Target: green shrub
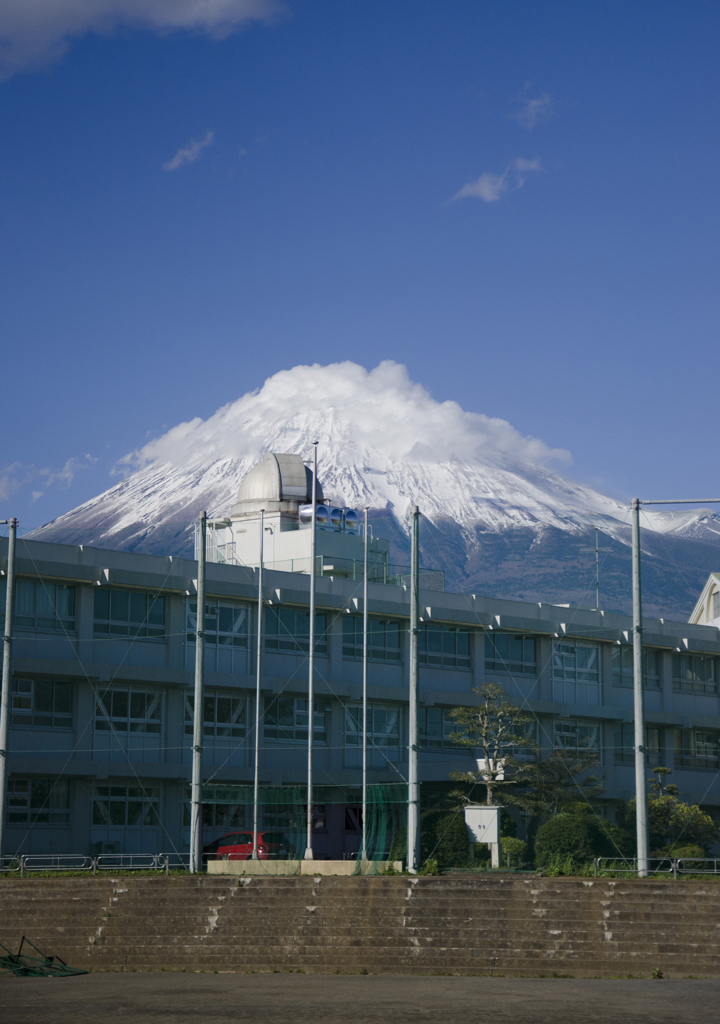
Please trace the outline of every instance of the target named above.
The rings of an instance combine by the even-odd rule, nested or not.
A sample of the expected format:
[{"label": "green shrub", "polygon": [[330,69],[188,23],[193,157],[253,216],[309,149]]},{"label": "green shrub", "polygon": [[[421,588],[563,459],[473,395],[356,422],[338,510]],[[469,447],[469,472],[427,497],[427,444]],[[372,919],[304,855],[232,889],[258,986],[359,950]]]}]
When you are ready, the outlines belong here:
[{"label": "green shrub", "polygon": [[519,865],[527,859],[527,854],[528,850],[526,842],[514,837],[507,836],[502,838],[501,847],[503,864],[506,863],[506,858],[509,853],[511,864]]},{"label": "green shrub", "polygon": [[668,846],[661,851],[661,855],[667,855],[674,859],[683,858],[705,858],[707,855],[705,850],[697,844],[688,843],[672,846]]},{"label": "green shrub", "polygon": [[[431,858],[435,859],[440,869],[448,867],[465,867],[468,863],[468,848],[469,838],[462,811],[449,812],[441,810],[431,810],[421,813],[420,820],[421,853],[420,860],[422,866]],[[390,860],[407,859],[407,830],[404,826],[397,833],[390,854]]]},{"label": "green shrub", "polygon": [[631,838],[625,831],[594,815],[583,813],[561,813],[543,824],[538,831],[535,841],[536,857],[539,865],[548,864],[553,857],[566,858],[570,857],[578,864],[599,856],[623,856],[631,852]]}]

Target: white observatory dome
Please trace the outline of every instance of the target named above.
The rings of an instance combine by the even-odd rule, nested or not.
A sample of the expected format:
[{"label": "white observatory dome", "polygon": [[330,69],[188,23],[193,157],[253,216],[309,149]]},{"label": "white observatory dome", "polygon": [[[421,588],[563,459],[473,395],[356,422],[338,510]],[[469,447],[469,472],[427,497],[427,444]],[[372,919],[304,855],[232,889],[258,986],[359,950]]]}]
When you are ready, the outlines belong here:
[{"label": "white observatory dome", "polygon": [[[267,453],[262,461],[252,468],[243,479],[238,490],[237,501],[232,510],[232,517],[247,515],[256,515],[262,508],[267,512],[281,512],[298,513],[299,506],[312,501],[312,470],[305,465],[300,455],[283,453]],[[322,487],[317,482],[317,501],[321,502],[323,498]]]}]

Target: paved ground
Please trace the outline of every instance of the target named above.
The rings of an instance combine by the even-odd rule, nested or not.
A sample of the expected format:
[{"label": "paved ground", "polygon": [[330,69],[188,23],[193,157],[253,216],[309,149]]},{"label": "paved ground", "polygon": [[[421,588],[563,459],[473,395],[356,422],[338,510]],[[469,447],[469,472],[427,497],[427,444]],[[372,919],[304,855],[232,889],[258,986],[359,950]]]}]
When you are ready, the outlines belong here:
[{"label": "paved ground", "polygon": [[111,1024],[129,1021],[133,1024],[229,1022],[258,1022],[262,1024],[325,1024],[393,1022],[400,1024],[574,1024],[712,1024],[720,1015],[720,980],[667,980],[657,981],[388,976],[263,975],[132,973],[124,974],[96,974],[64,979],[0,977],[0,1021],[4,1024],[87,1024]]}]

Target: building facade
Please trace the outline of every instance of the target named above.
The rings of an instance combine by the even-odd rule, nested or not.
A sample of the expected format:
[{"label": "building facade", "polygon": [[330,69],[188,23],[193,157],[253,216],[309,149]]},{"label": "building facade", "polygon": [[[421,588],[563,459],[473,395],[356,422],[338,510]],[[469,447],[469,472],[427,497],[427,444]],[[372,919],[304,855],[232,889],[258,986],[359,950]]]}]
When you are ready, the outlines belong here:
[{"label": "building facade", "polygon": [[[18,548],[5,853],[188,852],[197,563],[192,560],[19,540]],[[422,784],[446,784],[450,771],[475,769],[470,751],[452,746],[450,709],[475,702],[473,689],[494,680],[534,715],[535,738],[542,748],[596,748],[610,799],[632,797],[634,780],[631,620],[626,615],[422,589],[420,651],[420,768]],[[243,565],[208,563],[205,612],[206,660],[204,722],[205,842],[252,821],[247,796],[253,779],[258,570]],[[341,858],[358,850],[362,729],[362,580],[318,576],[314,711],[316,856]],[[718,690],[720,635],[716,626],[647,619],[644,624],[648,761],[669,766],[685,800],[700,804],[715,817],[720,810],[720,697]],[[265,827],[283,827],[283,794],[302,794],[306,769],[309,575],[264,569],[260,783],[280,804],[264,806]],[[370,645],[368,743],[369,783],[403,802],[407,777],[409,591],[397,575],[391,583],[369,583]],[[6,567],[8,541],[1,541],[0,568]]]}]

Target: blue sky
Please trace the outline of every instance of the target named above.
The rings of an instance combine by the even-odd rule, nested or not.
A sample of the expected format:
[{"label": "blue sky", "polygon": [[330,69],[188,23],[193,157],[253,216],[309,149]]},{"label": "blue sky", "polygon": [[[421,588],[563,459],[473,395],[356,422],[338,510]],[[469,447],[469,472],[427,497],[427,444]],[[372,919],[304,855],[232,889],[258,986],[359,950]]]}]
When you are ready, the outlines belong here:
[{"label": "blue sky", "polygon": [[720,95],[720,6],[714,2],[430,0],[207,0],[7,0],[0,12],[0,232],[0,311],[3,339],[3,453],[0,476],[0,515],[18,514],[24,526],[37,526],[108,487],[116,460],[179,422],[211,413],[297,363],[396,360],[438,400],[451,399],[573,453],[572,475],[614,495],[712,497],[716,487],[718,330],[718,103]]}]

